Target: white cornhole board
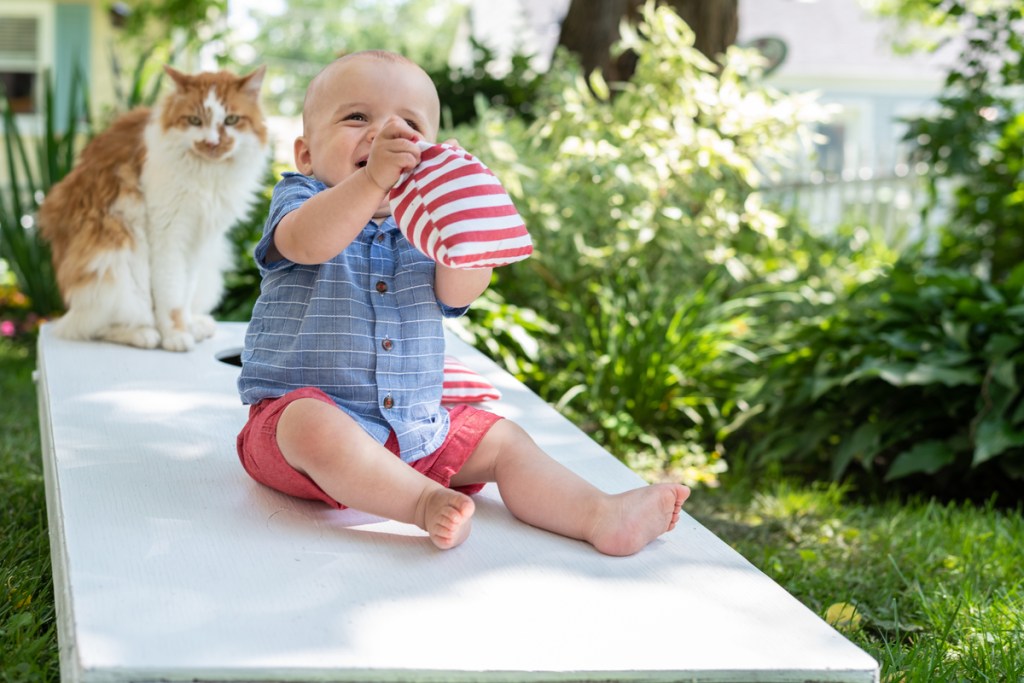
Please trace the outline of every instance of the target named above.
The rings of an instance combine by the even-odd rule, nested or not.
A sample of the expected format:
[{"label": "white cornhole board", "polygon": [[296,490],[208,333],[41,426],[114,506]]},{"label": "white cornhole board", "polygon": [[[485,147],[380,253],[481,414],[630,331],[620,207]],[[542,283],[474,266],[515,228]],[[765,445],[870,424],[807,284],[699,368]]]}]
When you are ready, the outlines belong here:
[{"label": "white cornhole board", "polygon": [[[64,681],[827,681],[876,682],[877,663],[685,513],[677,527],[631,558],[604,557],[585,544],[533,528],[512,519],[493,484],[478,495],[472,535],[459,549],[438,551],[418,528],[286,497],[251,481],[237,462],[234,440],[247,415],[234,389],[238,368],[216,360],[219,354],[242,345],[244,324],[222,324],[215,337],[186,354],[60,340],[45,326],[39,340],[39,399],[62,674]],[[548,452],[600,487],[615,492],[644,484],[641,479],[479,352],[451,336],[448,351],[490,379],[505,395],[489,408],[522,423]]]}]

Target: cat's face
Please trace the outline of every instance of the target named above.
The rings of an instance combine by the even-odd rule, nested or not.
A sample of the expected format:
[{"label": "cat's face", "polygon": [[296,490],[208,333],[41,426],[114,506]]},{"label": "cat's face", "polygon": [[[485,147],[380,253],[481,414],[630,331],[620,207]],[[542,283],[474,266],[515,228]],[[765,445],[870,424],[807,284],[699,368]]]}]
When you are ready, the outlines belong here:
[{"label": "cat's face", "polygon": [[261,67],[247,76],[239,77],[225,71],[192,75],[183,74],[170,67],[164,67],[175,83],[175,90],[165,98],[161,111],[160,122],[165,134],[173,138],[188,153],[209,161],[227,160],[233,157],[241,147],[256,145],[261,147],[266,144],[267,132],[265,121],[259,102],[259,93],[265,69]]}]

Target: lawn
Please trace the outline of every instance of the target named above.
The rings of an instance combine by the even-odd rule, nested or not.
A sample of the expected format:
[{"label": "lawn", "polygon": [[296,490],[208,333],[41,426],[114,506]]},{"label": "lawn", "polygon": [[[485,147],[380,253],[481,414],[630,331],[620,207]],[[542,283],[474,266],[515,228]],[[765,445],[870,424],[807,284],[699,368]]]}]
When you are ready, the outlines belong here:
[{"label": "lawn", "polygon": [[0,654],[0,681],[9,682],[53,681],[58,679],[54,600],[50,568],[44,487],[40,452],[35,390],[31,375],[35,367],[34,350],[30,345],[14,343],[0,336],[0,395],[4,397],[3,423],[0,429]]},{"label": "lawn", "polygon": [[[925,500],[860,501],[838,485],[799,485],[780,480],[753,483],[736,474],[719,490],[697,490],[687,510],[817,613],[829,619],[881,663],[884,681],[1007,681],[1024,679],[1024,577],[1024,523],[1020,510]],[[31,378],[35,362],[31,344],[0,339],[0,388],[6,400],[0,443],[0,628],[0,681],[53,681],[58,679],[57,647],[34,387]]]},{"label": "lawn", "polygon": [[827,619],[882,664],[883,681],[1024,681],[1024,545],[1024,521],[1019,510],[922,500],[855,501],[838,485],[799,486],[777,481],[753,493],[741,493],[736,487],[724,492],[702,492],[694,496],[688,511],[823,618]]}]

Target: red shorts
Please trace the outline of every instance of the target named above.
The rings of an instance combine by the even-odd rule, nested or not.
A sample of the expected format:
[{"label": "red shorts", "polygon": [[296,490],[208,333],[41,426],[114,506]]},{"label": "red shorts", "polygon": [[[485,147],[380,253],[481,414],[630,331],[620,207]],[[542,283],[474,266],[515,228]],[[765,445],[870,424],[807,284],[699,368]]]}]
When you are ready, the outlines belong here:
[{"label": "red shorts", "polygon": [[[276,490],[300,498],[322,501],[341,510],[347,507],[328,496],[311,478],[289,466],[279,449],[276,437],[277,425],[284,408],[293,401],[302,398],[313,398],[334,405],[332,399],[319,389],[310,387],[295,390],[278,398],[264,400],[250,407],[249,419],[237,438],[237,449],[242,466],[253,479]],[[451,479],[467,461],[491,426],[502,418],[496,414],[463,404],[449,409],[450,427],[446,439],[434,453],[413,462],[409,465],[431,479],[447,487]],[[399,452],[396,435],[392,432],[384,446],[398,457]],[[462,493],[472,494],[482,490],[484,483],[454,487]]]}]

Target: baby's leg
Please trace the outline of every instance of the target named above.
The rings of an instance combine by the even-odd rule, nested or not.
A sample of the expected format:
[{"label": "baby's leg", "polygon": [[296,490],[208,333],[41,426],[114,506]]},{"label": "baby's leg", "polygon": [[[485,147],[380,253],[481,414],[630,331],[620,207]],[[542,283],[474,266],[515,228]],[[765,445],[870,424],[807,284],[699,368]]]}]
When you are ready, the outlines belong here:
[{"label": "baby's leg", "polygon": [[459,545],[469,534],[475,504],[468,496],[446,488],[417,472],[368,435],[352,418],[331,404],[311,398],[300,398],[285,407],[278,424],[277,441],[285,460],[293,467],[308,476],[330,496],[345,505],[372,514],[416,525],[427,531],[433,543],[443,549]]},{"label": "baby's leg", "polygon": [[570,537],[587,541],[598,550],[608,555],[629,555],[637,552],[658,536],[674,528],[682,506],[690,492],[687,487],[676,484],[662,484],[642,487],[619,494],[606,494],[544,453],[521,427],[508,420],[501,420],[492,427],[461,471],[452,480],[452,486],[473,482],[495,481],[506,505],[517,518],[532,525]]}]

